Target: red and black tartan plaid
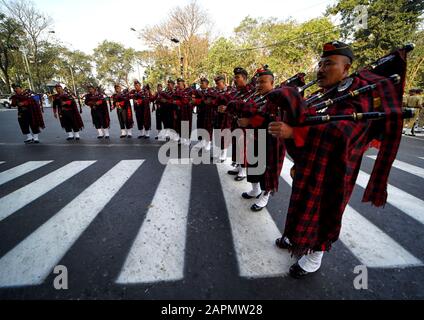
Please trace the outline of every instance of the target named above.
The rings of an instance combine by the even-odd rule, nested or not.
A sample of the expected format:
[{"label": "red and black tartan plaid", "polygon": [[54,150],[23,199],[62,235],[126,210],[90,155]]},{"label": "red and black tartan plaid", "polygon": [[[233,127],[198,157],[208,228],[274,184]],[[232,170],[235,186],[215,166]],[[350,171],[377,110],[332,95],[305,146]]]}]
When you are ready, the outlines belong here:
[{"label": "red and black tartan plaid", "polygon": [[24,104],[28,109],[31,115],[31,125],[34,129],[35,128],[45,129],[45,125],[41,109],[37,102],[31,97],[27,95],[18,95],[16,94],[11,97],[11,105],[17,107],[19,103],[20,104]]},{"label": "red and black tartan plaid", "polygon": [[133,99],[134,103],[134,110],[136,114],[137,119],[138,123],[142,118],[142,123],[139,123],[139,130],[142,126],[147,130],[151,130],[151,116],[150,105],[151,97],[149,91],[145,90],[135,91],[137,90],[132,90],[129,95],[130,99]]},{"label": "red and black tartan plaid", "polygon": [[113,94],[111,98],[112,98],[112,102],[116,109],[118,107],[117,103],[119,103],[120,107],[124,109],[126,112],[127,116],[126,123],[126,127],[128,128],[132,128],[134,124],[133,116],[132,111],[129,95],[121,93],[122,94]]},{"label": "red and black tartan plaid", "polygon": [[213,132],[217,110],[217,94],[215,90],[211,88],[206,89],[208,90],[201,91],[197,90],[196,97],[199,99],[193,99],[194,103],[197,107],[198,112],[197,117],[198,115],[198,128],[204,129],[208,131],[210,137],[213,137]]},{"label": "red and black tartan plaid", "polygon": [[[100,112],[103,114],[104,122],[101,127],[108,128],[110,127],[110,120],[108,106],[106,99],[102,94],[90,94],[90,93],[85,96],[85,104],[91,108],[93,125],[95,126],[95,121],[93,116],[93,112]],[[101,101],[102,103],[98,105],[97,104],[98,101]]]},{"label": "red and black tartan plaid", "polygon": [[[303,100],[297,90],[290,87],[283,87],[272,92],[267,96],[265,105],[259,109],[254,102],[250,101],[243,105],[241,111],[241,115],[250,117],[251,127],[267,130],[270,123],[276,121],[282,121],[283,116],[288,121],[293,123],[295,119],[300,119],[299,113]],[[286,147],[284,139],[274,137],[266,132],[266,169],[264,175],[265,192],[277,192],[279,185],[279,179],[283,165],[286,151]]]},{"label": "red and black tartan plaid", "polygon": [[[332,243],[338,240],[341,228],[342,216],[351,196],[360,168],[363,154],[368,148],[370,141],[384,134],[381,148],[369,183],[365,193],[363,201],[370,201],[377,206],[385,205],[387,195],[387,181],[391,166],[396,156],[399,145],[402,128],[401,93],[402,89],[396,88],[390,81],[379,85],[374,93],[362,94],[356,97],[347,99],[328,108],[327,113],[331,115],[374,111],[375,92],[381,100],[381,105],[388,116],[385,120],[360,122],[343,121],[314,126],[310,127],[308,135],[303,148],[297,151],[295,162],[296,169],[284,235],[289,238],[293,245],[291,252],[296,255],[303,255],[313,251],[330,251]],[[350,90],[354,90],[382,79],[382,77],[365,70],[356,76]],[[405,60],[399,59],[399,63],[406,69]],[[331,98],[344,94],[336,91]]]},{"label": "red and black tartan plaid", "polygon": [[[81,117],[76,103],[74,99],[67,94],[65,93],[61,95],[57,94],[53,96],[53,109],[56,113],[56,109],[60,115],[62,114],[62,108],[63,104],[67,105],[67,106],[72,108],[72,121],[73,127],[77,128],[80,130],[84,128],[84,125]],[[59,118],[59,120],[62,128],[65,128],[63,121],[63,117],[61,116]]]},{"label": "red and black tartan plaid", "polygon": [[176,121],[175,126],[177,130],[177,133],[181,135],[181,122],[185,121],[189,121],[189,133],[191,136],[192,124],[192,106],[190,103],[190,99],[191,89],[186,89],[182,90],[180,89],[176,89],[172,96],[174,103],[177,107],[176,116]]}]

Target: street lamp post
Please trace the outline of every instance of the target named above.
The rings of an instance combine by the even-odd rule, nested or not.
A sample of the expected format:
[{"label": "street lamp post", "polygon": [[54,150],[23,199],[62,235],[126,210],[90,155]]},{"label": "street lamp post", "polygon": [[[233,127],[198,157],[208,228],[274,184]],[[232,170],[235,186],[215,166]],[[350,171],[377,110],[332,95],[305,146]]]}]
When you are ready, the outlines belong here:
[{"label": "street lamp post", "polygon": [[179,44],[178,49],[179,53],[180,69],[180,74],[183,79],[184,69],[184,58],[181,54],[181,44],[180,40],[179,40],[175,38],[171,38],[173,39],[169,39],[173,42]]},{"label": "street lamp post", "polygon": [[32,80],[31,80],[32,78],[31,73],[27,56],[27,49],[23,47],[22,46],[21,50],[23,57],[25,68],[28,74],[28,80],[29,86],[31,91],[33,91]]},{"label": "street lamp post", "polygon": [[[138,80],[141,80],[140,65],[140,64],[137,59],[137,68],[138,76]],[[134,32],[138,32],[137,31],[135,28],[131,27],[130,30]],[[137,38],[140,39],[140,37]]]}]

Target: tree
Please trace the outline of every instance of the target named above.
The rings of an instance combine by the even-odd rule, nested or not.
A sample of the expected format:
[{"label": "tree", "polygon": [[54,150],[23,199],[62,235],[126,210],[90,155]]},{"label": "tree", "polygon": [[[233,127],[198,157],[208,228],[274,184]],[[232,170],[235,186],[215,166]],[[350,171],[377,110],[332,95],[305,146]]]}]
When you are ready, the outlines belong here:
[{"label": "tree", "polygon": [[21,45],[21,39],[24,33],[22,29],[18,23],[13,19],[8,17],[2,13],[0,13],[0,62],[1,78],[5,85],[5,89],[10,92],[12,91],[11,86],[10,80],[11,76],[10,74],[12,65],[16,63],[14,55]]},{"label": "tree", "polygon": [[80,51],[72,51],[61,46],[60,52],[55,61],[55,76],[69,88],[78,93],[85,92],[87,84],[97,85],[97,81],[93,75],[92,57]]},{"label": "tree", "polygon": [[37,9],[34,3],[29,0],[2,0],[1,2],[6,9],[9,15],[17,21],[25,32],[26,38],[24,42],[25,46],[28,51],[28,59],[30,63],[35,87],[36,90],[40,90],[43,86],[45,79],[43,78],[41,68],[42,56],[46,48],[42,46],[46,46],[46,36],[48,28],[52,25],[52,19]]},{"label": "tree", "polygon": [[[183,7],[177,7],[171,10],[166,20],[162,23],[142,30],[141,35],[152,51],[151,57],[153,57],[154,64],[159,63],[159,56],[164,59],[164,48],[168,49],[168,53],[166,59],[168,61],[173,61],[172,65],[174,70],[179,70],[180,61],[179,56],[179,47],[183,58],[183,76],[189,81],[194,81],[198,76],[199,68],[204,69],[206,61],[209,44],[209,33],[210,21],[207,12],[204,10],[194,1]],[[180,42],[174,46],[174,49],[168,48],[171,43],[171,39],[175,39]],[[175,77],[181,73],[173,71]],[[156,68],[155,64],[152,68]]]},{"label": "tree", "polygon": [[[341,18],[342,24],[341,28],[343,37],[352,41],[353,50],[357,53],[357,65],[365,65],[383,56],[390,51],[402,46],[412,40],[422,20],[422,16],[424,8],[424,2],[421,0],[395,0],[391,1],[379,0],[341,0],[336,4],[328,9],[328,14],[339,14]],[[359,12],[355,9],[359,5],[364,5],[367,11],[367,28],[355,28],[355,21],[358,17]]]},{"label": "tree", "polygon": [[94,49],[93,57],[96,63],[97,76],[103,85],[113,85],[117,83],[121,83],[129,87],[130,83],[129,75],[134,69],[134,64],[136,60],[136,51],[131,48],[125,48],[122,44],[105,40]]}]

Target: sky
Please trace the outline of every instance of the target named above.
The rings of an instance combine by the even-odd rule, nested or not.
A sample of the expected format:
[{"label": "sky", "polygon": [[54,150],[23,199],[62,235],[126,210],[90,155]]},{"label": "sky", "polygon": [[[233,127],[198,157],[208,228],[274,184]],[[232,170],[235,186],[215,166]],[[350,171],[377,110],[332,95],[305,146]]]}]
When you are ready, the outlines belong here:
[{"label": "sky", "polygon": [[[115,41],[119,42],[126,46],[141,50],[146,48],[142,40],[138,39],[138,34],[129,28],[140,30],[148,26],[152,26],[165,20],[169,11],[176,6],[185,6],[190,0],[159,0],[153,1],[119,0],[33,0],[39,9],[53,18],[54,24],[52,28],[55,32],[53,36],[60,40],[63,44],[74,50],[80,50],[90,54],[97,45],[104,40]],[[329,4],[334,4],[337,0],[263,0],[259,1],[245,0],[197,0],[198,4],[207,11],[213,25],[212,35],[230,37],[233,30],[246,16],[257,17],[275,17],[282,20],[291,17],[302,22],[322,15]]]}]

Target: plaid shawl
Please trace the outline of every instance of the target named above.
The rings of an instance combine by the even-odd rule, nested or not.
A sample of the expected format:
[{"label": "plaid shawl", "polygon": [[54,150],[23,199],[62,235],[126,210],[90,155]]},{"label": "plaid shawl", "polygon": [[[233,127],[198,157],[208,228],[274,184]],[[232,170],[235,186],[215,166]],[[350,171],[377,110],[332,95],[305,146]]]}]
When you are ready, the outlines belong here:
[{"label": "plaid shawl", "polygon": [[[284,235],[289,238],[293,245],[291,252],[296,255],[303,255],[313,251],[327,251],[331,249],[332,243],[338,240],[341,228],[342,216],[353,190],[360,168],[363,154],[368,148],[370,142],[376,138],[382,139],[381,149],[364,196],[363,201],[370,201],[377,206],[385,205],[387,197],[387,181],[391,166],[396,156],[399,145],[402,128],[401,97],[401,90],[389,82],[378,85],[376,91],[344,100],[328,108],[327,113],[332,115],[374,111],[375,98],[377,94],[381,102],[381,106],[388,115],[385,120],[360,122],[342,121],[309,127],[308,135],[303,148],[297,151],[295,159],[296,170]],[[363,70],[356,75],[352,85],[348,90],[353,90],[382,79],[379,75]],[[331,98],[344,94],[336,91]]]},{"label": "plaid shawl", "polygon": [[35,128],[45,129],[45,125],[42,113],[40,106],[31,96],[25,95],[18,95],[16,94],[11,97],[11,102],[12,106],[18,107],[18,111],[19,109],[19,105],[23,105],[23,106],[27,107],[31,115],[31,126]]},{"label": "plaid shawl", "polygon": [[74,127],[78,128],[80,130],[85,127],[84,126],[84,125],[81,117],[76,103],[74,99],[67,94],[65,93],[61,95],[57,94],[53,96],[53,108],[54,112],[58,112],[59,116],[59,120],[62,128],[65,128],[63,118],[64,115],[62,111],[62,107],[71,107],[72,109],[72,116],[71,120]]}]

